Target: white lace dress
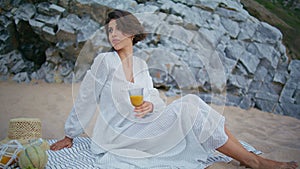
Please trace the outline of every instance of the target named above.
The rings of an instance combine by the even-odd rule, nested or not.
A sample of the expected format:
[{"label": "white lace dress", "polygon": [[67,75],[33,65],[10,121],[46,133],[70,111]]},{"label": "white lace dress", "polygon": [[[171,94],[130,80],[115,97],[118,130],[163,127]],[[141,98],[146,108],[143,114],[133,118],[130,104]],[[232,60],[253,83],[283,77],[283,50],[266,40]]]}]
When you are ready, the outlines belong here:
[{"label": "white lace dress", "polygon": [[[163,100],[159,97],[159,93],[153,86],[152,80],[149,74],[148,68],[144,60],[137,57],[133,57],[133,63],[134,83],[127,81],[124,74],[120,58],[116,52],[101,53],[96,57],[90,69],[81,83],[79,93],[75,101],[74,106],[65,124],[65,134],[71,138],[75,138],[85,131],[95,113],[98,114],[91,139],[91,150],[97,158],[95,168],[147,168],[198,168],[204,168],[207,157],[226,142],[228,138],[224,131],[224,117],[217,112],[195,95],[187,95],[166,106]],[[138,118],[134,116],[133,107],[130,103],[128,89],[140,87],[144,88],[144,99],[153,103],[154,107],[154,111],[143,118]]]}]

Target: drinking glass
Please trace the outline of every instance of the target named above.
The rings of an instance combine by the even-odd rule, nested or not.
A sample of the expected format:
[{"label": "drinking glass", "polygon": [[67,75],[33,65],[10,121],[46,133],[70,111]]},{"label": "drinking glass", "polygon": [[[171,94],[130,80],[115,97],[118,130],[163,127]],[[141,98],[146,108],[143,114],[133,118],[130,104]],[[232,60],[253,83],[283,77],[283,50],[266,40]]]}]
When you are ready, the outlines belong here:
[{"label": "drinking glass", "polygon": [[131,104],[136,107],[141,105],[143,102],[143,88],[133,88],[135,89],[131,89],[128,91],[129,93]]}]

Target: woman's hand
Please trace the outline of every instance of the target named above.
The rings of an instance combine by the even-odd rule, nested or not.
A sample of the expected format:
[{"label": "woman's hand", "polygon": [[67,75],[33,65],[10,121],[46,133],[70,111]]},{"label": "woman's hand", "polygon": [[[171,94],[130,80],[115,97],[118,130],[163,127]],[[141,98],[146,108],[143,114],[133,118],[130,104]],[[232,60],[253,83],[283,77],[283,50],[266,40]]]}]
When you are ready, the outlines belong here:
[{"label": "woman's hand", "polygon": [[139,106],[135,107],[134,112],[138,113],[134,116],[142,118],[143,117],[149,113],[151,113],[153,111],[153,107],[154,107],[152,103],[147,101],[145,101]]},{"label": "woman's hand", "polygon": [[64,148],[71,148],[73,144],[73,139],[66,136],[64,137],[66,138],[62,138],[64,139],[58,141],[50,146],[50,150],[56,151]]}]

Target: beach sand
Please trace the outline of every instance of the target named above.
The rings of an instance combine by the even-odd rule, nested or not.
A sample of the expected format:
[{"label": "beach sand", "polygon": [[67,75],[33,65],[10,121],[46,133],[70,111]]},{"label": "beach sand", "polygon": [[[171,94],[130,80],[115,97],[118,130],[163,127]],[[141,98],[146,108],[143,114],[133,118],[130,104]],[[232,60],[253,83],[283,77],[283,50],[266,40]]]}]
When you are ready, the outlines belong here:
[{"label": "beach sand", "polygon": [[[64,137],[64,123],[73,105],[73,96],[77,94],[79,84],[49,84],[42,81],[33,81],[28,84],[24,83],[21,84],[11,81],[0,82],[0,140],[4,139],[7,135],[9,119],[19,117],[40,118],[42,122],[42,134],[44,139],[59,139]],[[226,118],[226,125],[237,138],[250,144],[264,153],[261,156],[276,160],[285,161],[295,161],[300,162],[300,120],[290,117],[278,115],[260,111],[256,109],[245,110],[235,107],[214,106],[213,107],[221,112]],[[227,164],[223,163],[217,163],[209,167],[209,169],[238,169],[246,167],[239,167],[238,162],[234,161]],[[168,98],[169,103],[176,98]],[[75,92],[72,95],[72,88]]]}]

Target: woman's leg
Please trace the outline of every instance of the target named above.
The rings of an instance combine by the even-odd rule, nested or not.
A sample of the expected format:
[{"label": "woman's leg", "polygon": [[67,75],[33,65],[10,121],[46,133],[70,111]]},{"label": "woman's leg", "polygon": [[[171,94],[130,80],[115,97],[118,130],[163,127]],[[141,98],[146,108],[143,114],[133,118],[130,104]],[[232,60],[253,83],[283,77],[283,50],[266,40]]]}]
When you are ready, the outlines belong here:
[{"label": "woman's leg", "polygon": [[293,169],[297,168],[297,163],[293,162],[279,162],[263,158],[257,155],[246,150],[239,142],[230,132],[225,126],[225,131],[228,136],[228,139],[226,143],[222,146],[216,149],[219,151],[224,154],[233,158],[240,162],[240,163],[245,165],[254,169]]}]

